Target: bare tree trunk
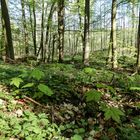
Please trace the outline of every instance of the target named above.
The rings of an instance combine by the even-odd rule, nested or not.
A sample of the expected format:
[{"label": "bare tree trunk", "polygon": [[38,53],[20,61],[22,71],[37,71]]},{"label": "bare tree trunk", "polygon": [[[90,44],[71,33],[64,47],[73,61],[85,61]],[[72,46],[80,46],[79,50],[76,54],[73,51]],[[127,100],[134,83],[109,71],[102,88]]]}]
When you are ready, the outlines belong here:
[{"label": "bare tree trunk", "polygon": [[111,60],[109,60],[109,63],[111,63],[111,67],[114,68],[118,67],[117,66],[117,57],[116,42],[116,19],[117,5],[117,0],[112,0],[112,5],[111,20],[111,28],[110,43],[110,49],[109,54],[111,50]]},{"label": "bare tree trunk", "polygon": [[41,28],[41,38],[40,42],[41,56],[41,60],[44,60],[44,0],[42,0],[42,15]]},{"label": "bare tree trunk", "polygon": [[112,32],[110,32],[110,39],[109,43],[108,56],[107,64],[109,65],[111,63],[112,53]]},{"label": "bare tree trunk", "polygon": [[82,44],[83,47],[84,45],[84,37],[83,33],[82,20],[81,12],[80,7],[81,9],[80,4],[80,0],[77,0],[78,7],[78,11],[79,21],[80,33]]},{"label": "bare tree trunk", "polygon": [[[33,23],[32,12],[31,3],[28,4],[29,8],[30,18],[30,23],[31,27],[32,39],[34,45],[34,34]],[[35,56],[35,53],[34,54]]]},{"label": "bare tree trunk", "polygon": [[64,10],[65,12],[64,7],[64,0],[59,0],[58,3],[58,34],[59,38],[58,36],[58,42],[59,56],[59,62],[63,62],[64,54],[64,27],[65,29],[64,25],[65,27],[64,22],[64,12],[65,14]]},{"label": "bare tree trunk", "polygon": [[104,47],[103,46],[103,36],[102,23],[102,6],[100,1],[100,26],[101,38],[100,37],[101,45],[101,50],[102,52]]},{"label": "bare tree trunk", "polygon": [[4,41],[4,26],[2,21],[2,17],[1,16],[2,29],[1,36],[0,47],[1,45],[0,50],[0,58],[1,60],[3,56],[4,46],[5,42]]},{"label": "bare tree trunk", "polygon": [[84,26],[84,35],[83,50],[83,61],[84,65],[89,65],[89,56],[90,52],[89,41],[89,29],[90,15],[90,0],[85,0],[85,11]]},{"label": "bare tree trunk", "polygon": [[34,55],[36,56],[37,55],[37,51],[36,38],[36,16],[35,7],[36,5],[35,0],[33,0],[33,10],[34,24],[34,35],[33,39],[34,43]]},{"label": "bare tree trunk", "polygon": [[6,0],[2,0],[0,1],[1,3],[2,19],[2,22],[4,23],[2,23],[4,27],[4,34],[5,38],[4,36],[5,42],[6,55],[6,59],[5,60],[7,61],[14,60],[14,51],[13,47],[12,36],[10,24],[10,20],[9,15],[8,8]]},{"label": "bare tree trunk", "polygon": [[123,33],[123,47],[127,46],[126,45],[126,32],[125,21],[125,17],[124,15],[123,22],[123,29],[122,27]]},{"label": "bare tree trunk", "polygon": [[139,12],[139,22],[138,29],[137,42],[137,72],[139,72],[140,74],[140,10]]},{"label": "bare tree trunk", "polygon": [[49,36],[50,28],[52,24],[52,18],[55,8],[54,9],[55,3],[54,1],[51,6],[50,12],[48,17],[46,31],[46,37],[45,44],[44,57],[44,62],[46,58],[46,51],[48,48],[48,44]]},{"label": "bare tree trunk", "polygon": [[[104,44],[104,46],[106,50],[107,38],[107,34],[106,21],[106,13],[105,15],[104,13],[104,19],[103,17],[104,23],[104,42],[103,40]],[[105,2],[104,2],[103,6],[104,12],[105,13]]]},{"label": "bare tree trunk", "polygon": [[23,0],[21,0],[22,14],[23,25],[24,31],[24,41],[25,49],[25,53],[28,57],[29,52],[28,43],[28,38],[27,27],[26,22],[25,9],[25,1]]},{"label": "bare tree trunk", "polygon": [[51,45],[52,39],[51,38],[52,34],[50,32],[50,38],[48,44],[48,53],[47,62],[50,62],[51,52]]},{"label": "bare tree trunk", "polygon": [[132,20],[131,18],[132,22],[132,27],[131,40],[131,46],[134,46],[134,42],[135,30],[134,32],[135,24],[135,19],[134,21],[135,17],[134,7],[135,8],[134,3],[133,2],[132,7],[132,18],[131,16]]},{"label": "bare tree trunk", "polygon": [[52,48],[52,57],[51,61],[53,62],[54,60],[54,56],[55,46],[56,38],[56,34],[53,35]]}]

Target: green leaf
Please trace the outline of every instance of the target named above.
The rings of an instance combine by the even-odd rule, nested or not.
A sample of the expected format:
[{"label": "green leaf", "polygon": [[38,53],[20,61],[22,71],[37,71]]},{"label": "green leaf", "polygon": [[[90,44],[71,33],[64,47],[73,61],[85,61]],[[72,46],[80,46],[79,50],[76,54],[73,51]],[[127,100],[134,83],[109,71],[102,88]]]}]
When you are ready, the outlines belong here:
[{"label": "green leaf", "polygon": [[91,74],[96,74],[96,70],[92,68],[88,67],[86,67],[85,69],[84,67],[84,71],[86,74],[93,75]]},{"label": "green leaf", "polygon": [[27,88],[35,86],[34,85],[34,83],[28,83],[23,86],[21,87],[23,88]]},{"label": "green leaf", "polygon": [[112,87],[111,86],[107,86],[107,89],[113,94],[115,94],[116,90]]},{"label": "green leaf", "polygon": [[18,89],[20,85],[23,81],[21,78],[15,77],[16,78],[12,78],[11,81],[10,85],[13,85],[17,87]]},{"label": "green leaf", "polygon": [[130,87],[130,90],[140,91],[140,87]]},{"label": "green leaf", "polygon": [[43,84],[39,84],[38,87],[39,90],[45,94],[49,96],[53,95],[54,94],[51,89],[47,86]]},{"label": "green leaf", "polygon": [[118,114],[118,115],[123,116],[125,115],[120,109],[113,107],[112,106],[112,110]]},{"label": "green leaf", "polygon": [[80,133],[85,133],[85,129],[83,128],[79,128],[78,131]]},{"label": "green leaf", "polygon": [[115,111],[113,116],[112,114],[112,119],[117,122],[119,123],[120,121],[120,116],[117,114],[116,116],[115,113],[116,115]]},{"label": "green leaf", "polygon": [[86,95],[86,100],[87,102],[94,101],[96,102],[100,101],[102,94],[102,93],[96,90],[91,90],[87,92],[86,91],[85,97]]},{"label": "green leaf", "polygon": [[63,131],[67,128],[63,125],[60,125],[60,130]]},{"label": "green leaf", "polygon": [[106,85],[101,83],[97,83],[96,86],[98,88],[106,88],[107,86]]},{"label": "green leaf", "polygon": [[107,120],[111,118],[115,121],[119,123],[120,121],[120,116],[124,116],[125,115],[120,109],[113,107],[109,107],[111,108],[107,108],[105,111],[105,115],[104,113],[105,117],[106,121]]},{"label": "green leaf", "polygon": [[45,76],[44,72],[41,71],[37,69],[34,69],[31,74],[31,78],[32,77],[38,80],[39,80]]},{"label": "green leaf", "polygon": [[82,137],[79,135],[75,134],[71,139],[72,140],[82,140]]},{"label": "green leaf", "polygon": [[105,113],[105,120],[109,120],[112,116],[112,113],[110,109],[107,109]]}]

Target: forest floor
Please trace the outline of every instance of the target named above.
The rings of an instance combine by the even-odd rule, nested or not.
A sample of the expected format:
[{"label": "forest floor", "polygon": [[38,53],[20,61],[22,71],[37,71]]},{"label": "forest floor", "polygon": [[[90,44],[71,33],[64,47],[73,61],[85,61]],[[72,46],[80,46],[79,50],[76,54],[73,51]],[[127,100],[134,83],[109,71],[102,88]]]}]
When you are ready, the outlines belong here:
[{"label": "forest floor", "polygon": [[100,59],[97,63],[93,61],[90,67],[84,67],[76,61],[71,64],[67,62],[63,64],[56,63],[52,64],[42,64],[38,66],[33,66],[25,64],[5,64],[0,61],[0,140],[101,140],[140,140],[140,75],[134,74],[131,68],[125,69],[110,70],[106,68],[104,60]]}]

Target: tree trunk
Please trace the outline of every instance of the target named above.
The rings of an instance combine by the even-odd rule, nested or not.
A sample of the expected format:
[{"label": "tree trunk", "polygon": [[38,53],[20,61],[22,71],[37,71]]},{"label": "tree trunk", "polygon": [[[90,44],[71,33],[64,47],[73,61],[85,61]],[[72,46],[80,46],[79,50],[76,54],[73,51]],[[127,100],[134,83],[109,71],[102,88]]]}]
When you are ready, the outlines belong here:
[{"label": "tree trunk", "polygon": [[42,0],[42,15],[41,28],[41,38],[40,42],[41,54],[41,60],[44,60],[44,0]]},{"label": "tree trunk", "polygon": [[131,46],[135,46],[134,40],[135,34],[135,5],[134,0],[133,0],[132,7],[132,18],[131,16],[132,23],[132,27],[131,40]]},{"label": "tree trunk", "polygon": [[48,48],[48,44],[49,36],[50,28],[52,24],[52,18],[54,11],[55,7],[54,9],[55,3],[54,1],[51,6],[50,12],[48,17],[46,31],[46,36],[45,45],[45,49],[44,54],[45,52],[44,57],[44,62],[46,58],[46,51]]},{"label": "tree trunk", "polygon": [[83,61],[84,65],[89,65],[89,56],[90,52],[89,41],[89,29],[90,15],[90,0],[85,0],[85,11],[84,26],[84,35],[83,50]]},{"label": "tree trunk", "polygon": [[126,32],[125,21],[125,17],[124,15],[123,22],[123,28],[122,26],[123,34],[123,48],[126,47]]},{"label": "tree trunk", "polygon": [[[32,39],[34,45],[34,34],[33,23],[32,12],[31,3],[28,4],[29,8],[30,18],[30,25],[31,27]],[[35,53],[34,54],[35,56]]]},{"label": "tree trunk", "polygon": [[64,10],[65,12],[64,5],[64,0],[59,0],[58,3],[58,42],[59,56],[59,62],[63,62],[64,52],[64,25],[65,27],[64,22],[64,12],[65,14]]},{"label": "tree trunk", "polygon": [[54,58],[55,46],[56,38],[56,34],[53,35],[52,48],[52,60],[51,58],[52,64],[54,62]]},{"label": "tree trunk", "polygon": [[0,50],[0,58],[1,60],[3,56],[4,44],[4,26],[2,21],[2,17],[1,16],[2,29],[1,36],[0,47],[1,45]]},{"label": "tree trunk", "polygon": [[50,62],[51,52],[51,45],[52,41],[51,37],[52,39],[52,34],[50,32],[50,38],[48,44],[48,53],[47,62]]},{"label": "tree trunk", "polygon": [[6,56],[6,61],[9,61],[14,60],[14,51],[13,47],[12,36],[10,24],[10,20],[9,15],[8,8],[6,0],[2,0],[0,1],[1,3],[2,19],[2,20],[4,27],[4,36],[5,42]]},{"label": "tree trunk", "polygon": [[80,33],[82,44],[81,46],[83,47],[84,45],[84,37],[83,32],[82,19],[81,11],[80,0],[77,0],[78,10],[79,21]]},{"label": "tree trunk", "polygon": [[33,39],[34,43],[34,55],[36,56],[37,55],[37,51],[36,38],[36,18],[35,7],[36,5],[35,0],[33,0],[33,10],[34,24],[34,35]]},{"label": "tree trunk", "polygon": [[28,38],[27,27],[26,22],[25,9],[25,1],[23,0],[21,0],[22,14],[23,25],[24,31],[24,41],[25,49],[25,53],[27,56],[27,58],[29,53],[28,42]]},{"label": "tree trunk", "polygon": [[138,29],[137,42],[137,70],[140,74],[140,10],[139,13],[139,22]]},{"label": "tree trunk", "polygon": [[112,4],[111,17],[111,26],[110,41],[110,48],[109,55],[111,51],[111,59],[109,59],[109,64],[111,64],[111,66],[113,69],[117,67],[117,57],[116,42],[116,19],[117,5],[117,0],[112,0]]}]

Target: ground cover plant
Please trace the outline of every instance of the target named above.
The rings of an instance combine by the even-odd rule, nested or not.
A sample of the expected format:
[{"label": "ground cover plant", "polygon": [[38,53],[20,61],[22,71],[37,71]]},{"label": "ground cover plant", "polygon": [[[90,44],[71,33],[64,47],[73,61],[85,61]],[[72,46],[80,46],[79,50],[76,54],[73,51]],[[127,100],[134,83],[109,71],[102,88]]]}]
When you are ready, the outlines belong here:
[{"label": "ground cover plant", "polygon": [[113,71],[95,64],[91,67],[84,67],[81,65],[78,66],[74,64],[62,64],[58,63],[50,64],[45,64],[35,67],[29,67],[26,65],[13,65],[1,63],[1,70],[0,101],[1,107],[0,118],[1,122],[0,131],[0,139],[35,139],[39,140],[48,139],[58,139],[62,140],[69,139],[76,140],[89,139],[105,139],[109,140],[114,139],[130,139],[138,140],[140,137],[140,117],[139,119],[140,111],[140,97],[139,93],[140,89],[139,85],[140,77],[138,74],[134,75],[125,71]]},{"label": "ground cover plant", "polygon": [[140,7],[140,0],[13,0],[0,0],[0,93],[0,140],[140,140]]}]

